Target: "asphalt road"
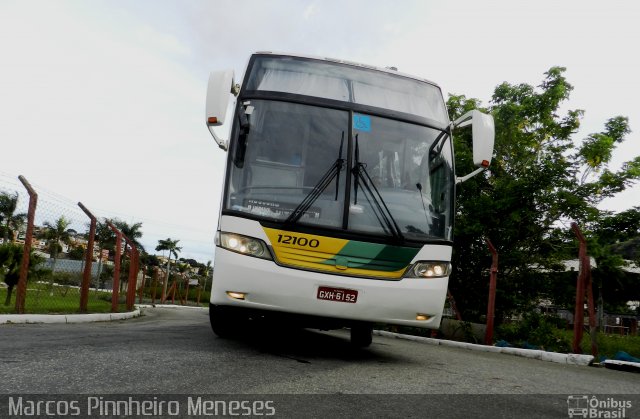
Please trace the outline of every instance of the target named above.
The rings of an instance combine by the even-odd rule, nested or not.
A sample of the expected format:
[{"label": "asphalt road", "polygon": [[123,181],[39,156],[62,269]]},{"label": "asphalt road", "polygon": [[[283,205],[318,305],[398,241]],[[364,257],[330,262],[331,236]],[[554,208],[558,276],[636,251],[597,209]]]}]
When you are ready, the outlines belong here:
[{"label": "asphalt road", "polygon": [[266,394],[274,397],[283,416],[298,417],[468,417],[567,417],[567,395],[605,395],[622,400],[632,400],[633,407],[625,411],[626,417],[640,417],[640,374],[552,363],[506,355],[429,345],[375,336],[371,348],[357,350],[350,347],[348,333],[277,329],[255,330],[244,338],[232,340],[217,338],[210,330],[206,309],[146,309],[143,317],[119,323],[0,325],[0,394],[5,396],[29,393],[49,394],[224,395],[262,400]]}]

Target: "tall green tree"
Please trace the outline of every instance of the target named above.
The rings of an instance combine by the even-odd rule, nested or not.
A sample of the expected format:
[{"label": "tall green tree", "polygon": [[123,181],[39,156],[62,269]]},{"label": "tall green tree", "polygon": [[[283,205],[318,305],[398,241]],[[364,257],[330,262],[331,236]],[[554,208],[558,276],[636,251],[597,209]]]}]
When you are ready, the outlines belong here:
[{"label": "tall green tree", "polygon": [[167,275],[163,286],[162,301],[165,301],[168,283],[170,276],[170,263],[172,254],[177,260],[178,254],[183,248],[177,246],[180,240],[172,240],[170,237],[165,240],[159,240],[155,251],[168,251],[167,267],[166,269]]},{"label": "tall green tree", "polygon": [[[570,220],[587,227],[598,223],[604,216],[597,206],[605,198],[622,191],[640,177],[640,157],[631,160],[618,171],[610,171],[606,166],[616,145],[620,144],[629,132],[628,121],[623,116],[608,119],[603,130],[579,141],[573,138],[579,128],[583,110],[560,111],[573,89],[564,76],[565,68],[555,67],[549,70],[539,86],[504,83],[496,87],[490,104],[485,110],[494,116],[496,129],[495,154],[490,171],[459,185],[454,250],[454,270],[450,285],[458,306],[469,320],[479,319],[486,311],[490,257],[484,239],[490,238],[500,254],[500,268],[496,308],[498,316],[524,310],[544,294],[540,270],[559,269],[561,259],[575,258],[573,241],[569,228]],[[455,138],[457,172],[467,172],[473,168],[469,132],[461,132]],[[448,100],[449,116],[454,119],[466,111],[478,107],[479,101],[453,95]]]},{"label": "tall green tree", "polygon": [[13,195],[3,191],[0,194],[0,221],[3,225],[3,243],[7,243],[9,236],[9,232],[12,231],[14,241],[18,231],[24,224],[26,220],[27,214],[21,213],[16,214],[17,206],[19,198],[19,194],[16,191]]}]

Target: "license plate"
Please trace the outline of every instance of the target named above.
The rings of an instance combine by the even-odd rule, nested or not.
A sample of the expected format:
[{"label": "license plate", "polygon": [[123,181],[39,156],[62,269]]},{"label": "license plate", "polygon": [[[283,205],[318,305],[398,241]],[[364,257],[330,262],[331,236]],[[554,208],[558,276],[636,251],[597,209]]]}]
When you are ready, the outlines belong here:
[{"label": "license plate", "polygon": [[356,303],[358,294],[357,290],[328,287],[322,286],[318,288],[317,298],[322,300],[343,302],[350,303]]}]

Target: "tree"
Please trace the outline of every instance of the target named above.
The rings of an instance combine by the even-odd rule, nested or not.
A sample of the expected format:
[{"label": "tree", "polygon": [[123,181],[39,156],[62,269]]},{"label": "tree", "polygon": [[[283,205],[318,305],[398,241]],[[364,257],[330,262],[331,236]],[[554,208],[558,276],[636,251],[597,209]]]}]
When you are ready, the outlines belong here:
[{"label": "tree", "polygon": [[24,225],[27,215],[24,213],[15,214],[19,198],[19,194],[17,192],[13,195],[5,192],[0,192],[0,220],[3,224],[3,243],[7,243],[10,230],[13,231],[13,242],[18,230]]},{"label": "tree", "polygon": [[[55,270],[59,254],[61,247],[60,243],[69,244],[71,236],[67,229],[70,224],[70,220],[67,220],[64,216],[60,216],[54,223],[45,222],[44,225],[46,229],[44,233],[44,238],[48,241],[51,254],[51,256],[54,260],[52,266],[52,270],[55,274]],[[53,277],[52,275],[50,285],[50,295],[53,295]]]},{"label": "tree", "polygon": [[[504,83],[496,87],[489,107],[484,110],[494,116],[496,129],[495,156],[489,171],[460,185],[456,206],[457,213],[454,249],[454,269],[450,285],[458,306],[470,320],[479,318],[486,310],[489,257],[484,238],[490,238],[500,254],[500,270],[496,309],[497,316],[526,309],[545,293],[540,270],[559,270],[559,260],[576,257],[575,239],[569,231],[569,221],[576,221],[584,228],[592,228],[606,216],[597,207],[601,200],[622,191],[640,177],[640,156],[633,159],[616,172],[609,171],[607,165],[614,147],[622,142],[629,131],[627,118],[615,117],[608,120],[602,132],[590,135],[580,143],[573,138],[579,127],[583,110],[570,110],[562,114],[559,107],[569,98],[572,87],[563,76],[565,68],[555,67],[546,72],[543,82],[536,88],[527,84],[512,85]],[[459,131],[455,138],[457,172],[464,173],[473,168],[469,132]],[[478,100],[454,95],[447,100],[451,120],[480,105]]]},{"label": "tree", "polygon": [[212,280],[211,275],[213,269],[212,266],[212,262],[213,261],[209,260],[206,265],[205,265],[200,269],[200,273],[204,278],[204,282],[203,286],[205,291],[206,291],[208,282]]},{"label": "tree", "polygon": [[162,301],[164,301],[166,297],[167,286],[170,276],[170,265],[171,257],[173,254],[177,260],[178,254],[182,248],[177,246],[179,240],[173,240],[168,238],[165,240],[159,240],[158,245],[155,250],[158,251],[168,251],[167,270],[166,268],[167,273],[165,281],[164,281],[162,297]]},{"label": "tree", "polygon": [[[20,275],[20,270],[23,252],[23,246],[6,243],[0,246],[0,271],[3,271],[4,281],[7,285],[7,294],[4,305],[6,306],[10,305],[13,288],[18,284]],[[43,258],[35,254],[31,249],[28,276],[31,276],[39,272],[39,266],[42,262]]]},{"label": "tree", "polygon": [[51,251],[51,256],[54,260],[54,267],[60,251],[61,250],[60,243],[68,244],[70,242],[71,236],[67,229],[70,224],[70,220],[66,219],[64,216],[60,216],[54,223],[47,222],[43,223],[46,228],[44,234],[44,238],[49,242]]},{"label": "tree", "polygon": [[144,250],[143,246],[138,239],[142,238],[143,234],[141,230],[142,226],[141,222],[130,224],[120,220],[115,219],[113,223],[126,237],[130,239],[139,250]]},{"label": "tree", "polygon": [[[141,222],[129,224],[127,222],[116,219],[112,222],[122,233],[122,234],[128,238],[139,251],[144,251],[144,248],[139,240],[143,235],[141,230],[142,226]],[[124,274],[131,268],[131,260],[127,256],[126,248],[131,245],[127,242],[125,246],[125,251],[121,256],[121,263],[120,261],[122,280],[120,283],[121,288],[124,288],[124,284],[128,281],[128,277]]]},{"label": "tree", "polygon": [[108,219],[105,218],[101,223],[99,220],[96,224],[95,238],[94,238],[97,245],[99,258],[98,259],[98,273],[97,275],[99,279],[102,279],[102,254],[103,250],[109,250],[113,251],[115,244],[115,235],[108,225],[107,223]]}]

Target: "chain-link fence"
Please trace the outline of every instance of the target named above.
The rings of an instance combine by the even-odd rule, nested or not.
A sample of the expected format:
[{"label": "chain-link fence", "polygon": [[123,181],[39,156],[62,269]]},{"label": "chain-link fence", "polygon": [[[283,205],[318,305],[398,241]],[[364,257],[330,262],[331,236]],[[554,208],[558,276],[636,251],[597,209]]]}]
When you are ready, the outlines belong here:
[{"label": "chain-link fence", "polygon": [[[111,219],[100,217],[85,206],[40,188],[33,188],[25,178],[17,178],[0,173],[0,313],[59,313],[114,312],[132,310],[134,303],[200,305],[208,304],[211,286],[212,269],[211,264],[204,265],[192,259],[171,258],[147,254],[137,240],[141,235],[141,223],[130,225],[115,218]],[[29,257],[22,258],[27,248]]]},{"label": "chain-link fence", "polygon": [[[64,198],[43,190],[35,190],[24,177],[17,181],[3,174],[0,178],[0,213],[2,228],[0,250],[0,274],[3,286],[0,286],[0,299],[3,303],[0,313],[66,313],[89,312],[113,312],[125,310],[126,302],[119,294],[120,288],[116,288],[115,253],[108,250],[113,248],[109,238],[97,237],[93,234],[90,216],[77,205]],[[124,256],[120,262],[123,270],[128,270],[131,264]],[[27,249],[29,257],[23,256]],[[125,287],[128,281],[122,281]]]}]

